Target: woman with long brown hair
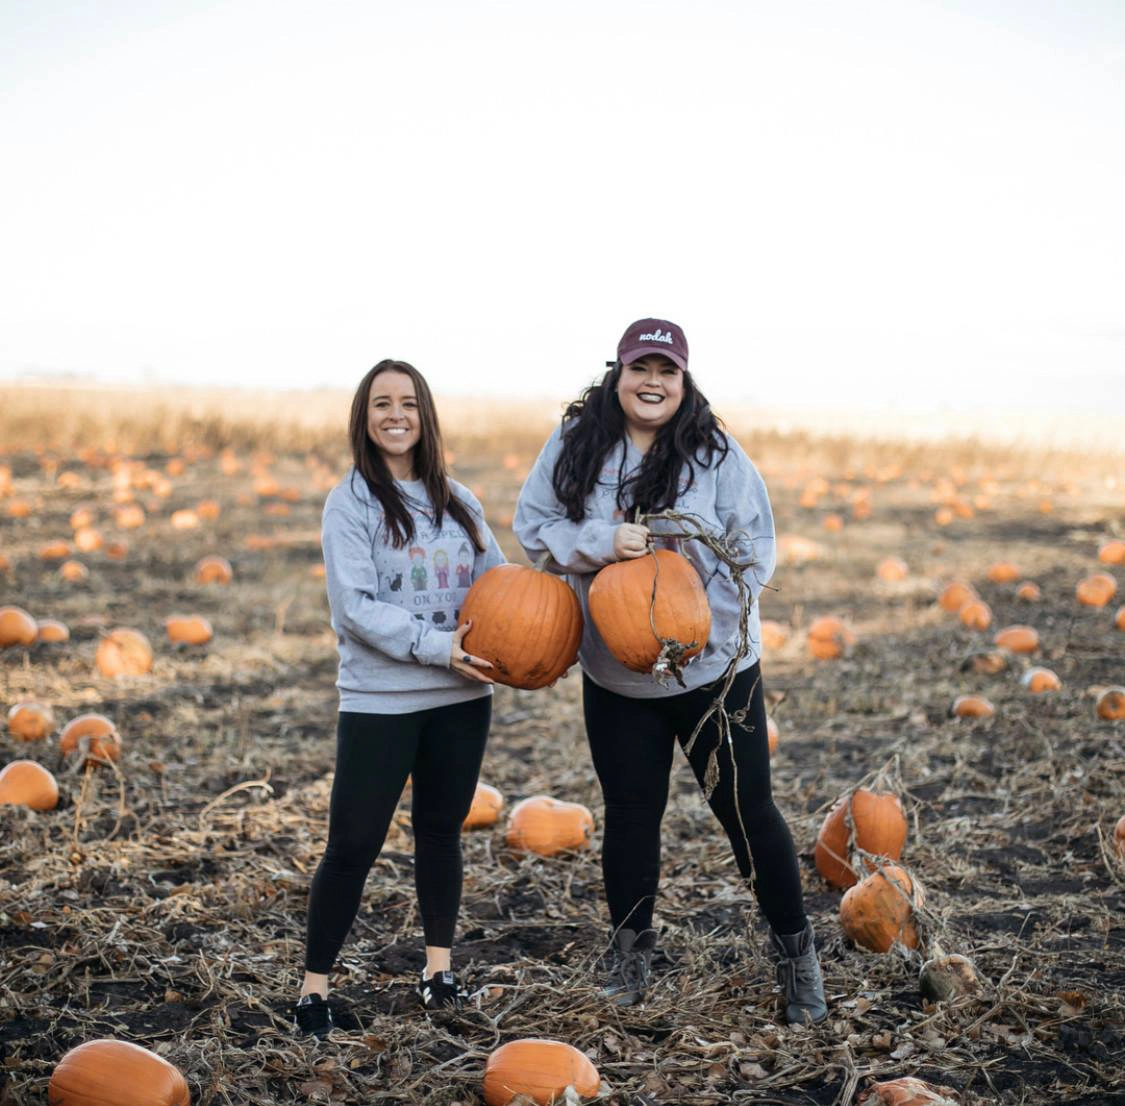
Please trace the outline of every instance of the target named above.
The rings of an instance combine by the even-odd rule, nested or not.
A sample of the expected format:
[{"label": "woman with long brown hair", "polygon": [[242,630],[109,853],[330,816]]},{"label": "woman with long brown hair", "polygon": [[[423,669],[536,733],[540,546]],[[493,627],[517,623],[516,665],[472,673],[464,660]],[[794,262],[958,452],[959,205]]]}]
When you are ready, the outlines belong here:
[{"label": "woman with long brown hair", "polygon": [[[432,395],[423,375],[405,361],[383,360],[360,380],[351,407],[350,432],[353,466],[326,499],[321,533],[332,623],[338,639],[340,707],[327,847],[310,886],[304,982],[295,1011],[297,1030],[323,1037],[332,1027],[327,977],[358,911],[366,876],[380,851],[408,775],[412,780],[412,823],[415,840],[415,881],[425,940],[425,967],[418,985],[424,1006],[459,1006],[464,994],[452,970],[451,951],[462,886],[461,828],[474,794],[490,721],[492,681],[488,662],[465,652],[461,642],[470,625],[458,626],[460,608],[471,581],[504,559],[472,492],[446,475],[441,434]],[[450,581],[449,565],[460,569]]]}]

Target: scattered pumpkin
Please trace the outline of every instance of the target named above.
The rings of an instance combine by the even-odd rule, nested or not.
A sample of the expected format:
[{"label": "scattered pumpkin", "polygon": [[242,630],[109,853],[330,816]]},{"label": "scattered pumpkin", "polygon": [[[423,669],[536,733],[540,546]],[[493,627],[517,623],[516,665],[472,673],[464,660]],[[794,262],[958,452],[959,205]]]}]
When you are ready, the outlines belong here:
[{"label": "scattered pumpkin", "polygon": [[140,505],[133,503],[127,503],[118,507],[115,513],[115,521],[118,528],[123,529],[136,529],[144,525],[146,517],[144,510]]},{"label": "scattered pumpkin", "polygon": [[1117,592],[1117,584],[1113,577],[1105,573],[1097,573],[1086,577],[1076,585],[1076,596],[1080,604],[1095,607],[1105,607]]},{"label": "scattered pumpkin", "polygon": [[1038,631],[1034,627],[1018,624],[1003,628],[994,635],[993,642],[997,647],[1016,653],[1025,654],[1030,654],[1038,650],[1040,643]]},{"label": "scattered pumpkin", "polygon": [[51,734],[55,727],[54,713],[50,706],[34,702],[20,702],[10,707],[7,717],[9,733],[14,737],[25,742],[42,740]]},{"label": "scattered pumpkin", "polygon": [[22,608],[14,606],[0,607],[0,648],[33,645],[37,639],[38,629],[36,621]]},{"label": "scattered pumpkin", "polygon": [[789,637],[789,628],[779,622],[774,620],[762,620],[760,625],[761,633],[761,642],[763,649],[772,651],[782,649]]},{"label": "scattered pumpkin", "polygon": [[684,556],[668,550],[657,549],[644,556],[607,565],[595,576],[588,593],[589,612],[600,635],[615,658],[631,670],[640,673],[649,673],[670,641],[680,663],[699,654],[705,647],[710,633],[711,615],[704,588],[695,567]]},{"label": "scattered pumpkin", "polygon": [[1114,625],[1117,630],[1125,631],[1125,605],[1122,605],[1115,613]]},{"label": "scattered pumpkin", "polygon": [[175,644],[202,645],[210,641],[213,636],[213,629],[209,621],[201,616],[193,615],[191,616],[173,616],[166,619],[164,624],[167,635],[170,641]]},{"label": "scattered pumpkin", "polygon": [[1021,678],[1021,685],[1033,694],[1041,694],[1060,690],[1062,685],[1058,675],[1051,669],[1036,666],[1028,669]]},{"label": "scattered pumpkin", "polygon": [[986,573],[988,580],[994,583],[1010,583],[1020,579],[1022,572],[1014,563],[1007,561],[1001,561],[993,564],[989,567]]},{"label": "scattered pumpkin", "polygon": [[233,571],[229,561],[219,555],[209,555],[199,559],[194,568],[194,578],[197,583],[206,585],[213,584],[226,585],[230,583],[233,577]]},{"label": "scattered pumpkin", "polygon": [[58,539],[49,542],[41,546],[38,552],[40,559],[48,561],[53,560],[62,560],[68,557],[72,552],[70,544],[64,540]]},{"label": "scattered pumpkin", "polygon": [[32,760],[16,760],[8,764],[0,773],[0,804],[24,806],[37,811],[51,810],[57,806],[59,794],[56,780],[50,771]]},{"label": "scattered pumpkin", "polygon": [[1125,540],[1113,539],[1108,539],[1099,546],[1098,559],[1102,564],[1117,566],[1125,565]]},{"label": "scattered pumpkin", "polygon": [[836,659],[849,654],[856,641],[856,636],[840,618],[830,615],[815,618],[808,631],[807,643],[810,654],[817,659]]},{"label": "scattered pumpkin", "polygon": [[915,1077],[901,1077],[901,1078],[873,1083],[859,1096],[858,1103],[862,1106],[959,1106],[958,1100],[951,1096],[954,1093],[943,1087],[935,1087]]},{"label": "scattered pumpkin", "polygon": [[60,577],[68,582],[75,583],[80,583],[86,581],[89,577],[89,570],[82,562],[72,559],[64,562],[59,569],[59,573]]},{"label": "scattered pumpkin", "polygon": [[998,649],[974,651],[967,655],[961,664],[961,670],[985,674],[994,675],[1006,670],[1009,665],[1009,656],[1005,651]]},{"label": "scattered pumpkin", "polygon": [[974,994],[980,991],[980,981],[972,961],[960,954],[945,954],[926,961],[921,968],[919,980],[919,989],[922,996],[932,1002],[939,1002],[969,994]]},{"label": "scattered pumpkin", "polygon": [[886,582],[898,582],[906,579],[909,573],[909,569],[905,561],[897,557],[889,556],[880,561],[876,569],[876,574],[879,579]]},{"label": "scattered pumpkin", "polygon": [[957,614],[966,603],[977,598],[977,593],[970,583],[960,580],[953,580],[944,587],[938,597],[938,604],[945,611],[952,614]]},{"label": "scattered pumpkin", "polygon": [[490,569],[474,581],[461,608],[460,623],[472,622],[472,626],[462,640],[465,651],[492,662],[488,675],[505,685],[526,689],[542,688],[560,678],[576,661],[583,628],[581,609],[573,590],[558,576],[515,564],[503,564]]},{"label": "scattered pumpkin", "polygon": [[195,511],[191,509],[181,509],[173,512],[170,517],[170,522],[173,529],[182,530],[192,529],[198,527],[200,522],[199,518]]},{"label": "scattered pumpkin", "polygon": [[104,541],[103,536],[99,530],[91,526],[86,526],[75,531],[74,538],[75,547],[79,552],[90,553],[95,552],[102,548]]},{"label": "scattered pumpkin", "polygon": [[902,867],[887,864],[882,871],[876,871],[846,891],[840,905],[840,920],[843,931],[854,943],[875,952],[887,952],[896,941],[910,949],[919,948],[920,940],[913,918],[914,908],[924,901],[922,889]]},{"label": "scattered pumpkin", "polygon": [[1125,720],[1125,687],[1115,686],[1106,689],[1097,697],[1095,710],[1098,716],[1104,720],[1117,721]]},{"label": "scattered pumpkin", "polygon": [[994,705],[985,697],[971,694],[959,696],[952,705],[952,714],[957,717],[982,719],[992,717],[995,713]]},{"label": "scattered pumpkin", "polygon": [[118,539],[108,542],[104,547],[104,552],[106,556],[116,560],[124,560],[128,553],[128,543],[122,539]]},{"label": "scattered pumpkin", "polygon": [[463,823],[463,829],[469,829],[486,827],[494,825],[497,821],[504,804],[503,796],[497,788],[485,783],[477,783],[470,810]]},{"label": "scattered pumpkin", "polygon": [[1016,592],[1016,598],[1023,602],[1035,603],[1041,601],[1041,591],[1039,587],[1035,582],[1027,581],[1020,585]]},{"label": "scattered pumpkin", "polygon": [[842,516],[836,513],[830,513],[823,518],[822,523],[822,527],[826,532],[835,533],[843,532],[844,524],[844,520]]},{"label": "scattered pumpkin", "polygon": [[988,604],[980,599],[973,599],[965,603],[958,612],[959,621],[969,629],[982,630],[988,629],[992,621],[992,611]]},{"label": "scattered pumpkin", "polygon": [[41,643],[62,643],[70,640],[70,631],[66,624],[58,620],[50,619],[43,619],[38,622],[37,631],[37,640]]},{"label": "scattered pumpkin", "polygon": [[221,507],[217,500],[209,499],[200,501],[195,508],[196,513],[201,520],[208,521],[214,521],[218,519],[221,513]]},{"label": "scattered pumpkin", "polygon": [[895,860],[900,859],[907,835],[907,822],[899,799],[895,794],[860,788],[839,798],[824,819],[817,836],[814,852],[816,869],[831,886],[842,889],[853,886],[859,879],[850,861],[853,848]]},{"label": "scattered pumpkin", "polygon": [[156,1054],[134,1043],[110,1039],[96,1039],[80,1045],[66,1053],[55,1068],[48,1085],[48,1106],[190,1106],[190,1094],[184,1077],[174,1066]]},{"label": "scattered pumpkin", "polygon": [[564,851],[588,847],[594,828],[594,821],[591,813],[583,804],[561,801],[542,794],[527,798],[516,804],[509,816],[506,838],[509,847],[518,851],[530,851],[542,856],[552,856]]},{"label": "scattered pumpkin", "polygon": [[525,1096],[539,1106],[563,1102],[569,1086],[580,1096],[585,1098],[597,1095],[601,1080],[596,1068],[586,1055],[571,1045],[546,1039],[529,1038],[509,1042],[491,1053],[486,1063],[482,1090],[486,1106],[508,1106],[517,1095]]},{"label": "scattered pumpkin", "polygon": [[767,716],[767,742],[769,755],[773,756],[776,752],[779,746],[780,735],[778,726],[772,717]]},{"label": "scattered pumpkin", "polygon": [[153,652],[147,637],[141,632],[128,628],[117,628],[101,639],[96,652],[95,662],[99,672],[104,676],[110,677],[143,675],[151,671],[153,664]]},{"label": "scattered pumpkin", "polygon": [[95,713],[87,713],[74,718],[63,728],[59,738],[59,751],[64,756],[68,756],[84,747],[89,756],[115,761],[119,759],[121,743],[119,734],[113,722],[105,716]]}]

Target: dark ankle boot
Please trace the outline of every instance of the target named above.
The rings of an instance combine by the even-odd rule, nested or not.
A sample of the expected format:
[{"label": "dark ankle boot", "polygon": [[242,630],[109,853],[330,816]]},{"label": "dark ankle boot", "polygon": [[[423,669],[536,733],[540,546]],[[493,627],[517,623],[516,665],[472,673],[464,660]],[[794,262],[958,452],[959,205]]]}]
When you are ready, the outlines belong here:
[{"label": "dark ankle boot", "polygon": [[648,929],[638,933],[630,929],[621,929],[616,932],[609,954],[609,968],[607,980],[601,994],[617,1005],[631,1006],[643,1002],[651,974],[651,964],[655,943],[656,934],[654,930]]},{"label": "dark ankle boot", "polygon": [[771,930],[770,942],[777,959],[776,976],[785,998],[786,1017],[789,1024],[819,1023],[827,1017],[827,1008],[822,978],[815,948],[812,924],[807,922],[805,929],[799,933],[779,935]]}]

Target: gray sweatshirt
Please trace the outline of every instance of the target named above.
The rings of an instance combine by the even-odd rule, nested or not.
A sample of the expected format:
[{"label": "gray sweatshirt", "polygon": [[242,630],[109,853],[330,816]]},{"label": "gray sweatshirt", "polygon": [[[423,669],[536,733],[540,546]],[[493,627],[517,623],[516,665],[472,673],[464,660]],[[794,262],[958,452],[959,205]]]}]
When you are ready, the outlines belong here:
[{"label": "gray sweatshirt", "polygon": [[401,714],[449,704],[491,694],[492,686],[468,680],[449,668],[451,644],[461,606],[472,582],[486,570],[506,561],[484,519],[480,503],[464,486],[450,479],[451,492],[468,507],[477,521],[485,552],[477,553],[465,531],[445,512],[440,530],[433,525],[429,498],[421,481],[398,481],[414,520],[415,540],[395,550],[384,524],[382,506],[353,467],[328,495],[323,512],[322,538],[331,621],[338,642],[340,711]]},{"label": "gray sweatshirt", "polygon": [[[581,601],[585,624],[579,659],[584,672],[603,688],[635,698],[658,698],[682,692],[677,684],[664,689],[651,675],[633,673],[612,656],[589,616],[588,590],[596,572],[614,560],[613,533],[625,519],[616,502],[620,462],[625,449],[625,477],[641,463],[643,456],[626,436],[606,459],[597,488],[586,500],[584,520],[569,522],[553,491],[552,474],[561,446],[561,427],[548,439],[520,493],[512,528],[531,560],[548,550]],[[736,440],[726,434],[729,452],[706,468],[696,462],[694,485],[678,497],[673,509],[700,516],[704,530],[720,535],[746,531],[736,548],[739,561],[756,560],[757,566],[744,574],[754,600],[749,613],[750,653],[739,663],[740,670],[751,666],[760,656],[760,623],[757,598],[775,566],[775,534],[768,494],[762,478]],[[740,611],[737,587],[725,565],[699,541],[658,538],[657,544],[680,552],[694,564],[704,584],[712,615],[711,633],[705,649],[684,668],[684,679],[689,690],[718,679],[737,650]],[[648,525],[653,534],[678,530],[677,523],[656,519]],[[687,481],[686,470],[681,477],[681,488]]]}]

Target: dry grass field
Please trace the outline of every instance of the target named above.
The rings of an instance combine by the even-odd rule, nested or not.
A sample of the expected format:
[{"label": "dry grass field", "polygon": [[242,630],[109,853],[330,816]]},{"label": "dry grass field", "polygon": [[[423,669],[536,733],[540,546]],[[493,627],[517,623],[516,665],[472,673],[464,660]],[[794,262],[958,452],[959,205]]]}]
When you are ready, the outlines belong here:
[{"label": "dry grass field", "polygon": [[[0,1105],[42,1106],[53,1068],[68,1049],[97,1037],[137,1041],[181,1070],[197,1106],[412,1103],[479,1106],[484,1061],[499,1044],[528,1035],[568,1041],[595,1061],[605,1103],[687,1106],[744,1102],[851,1106],[871,1081],[917,1074],[963,1105],[1125,1102],[1125,846],[1113,834],[1125,811],[1125,722],[1099,718],[1094,706],[1103,689],[1125,683],[1122,591],[1098,607],[1077,601],[1078,581],[1100,571],[1125,586],[1125,566],[1104,543],[1125,537],[1125,465],[1120,454],[1046,453],[968,442],[906,444],[778,431],[730,420],[770,487],[782,554],[761,614],[781,627],[762,661],[771,713],[780,730],[773,789],[795,835],[829,991],[830,1020],[814,1029],[783,1025],[759,916],[681,756],[665,821],[658,972],[648,1003],[626,1011],[599,1003],[597,962],[607,937],[596,832],[591,850],[549,859],[511,853],[502,826],[465,834],[466,884],[457,960],[475,994],[463,1015],[427,1016],[412,988],[422,961],[405,805],[375,868],[333,984],[339,1027],[327,1043],[293,1038],[288,1009],[299,981],[307,884],[323,847],[334,748],[335,660],[317,536],[323,497],[345,468],[346,397],[90,393],[0,389],[0,603],[68,624],[70,641],[0,649],[0,709],[31,700],[53,708],[51,735],[35,742],[0,733],[0,764],[31,758],[56,775],[61,799],[53,811],[0,805]],[[910,824],[902,861],[926,889],[917,918],[923,949],[868,953],[843,935],[840,896],[815,871],[812,846],[827,809],[842,793],[876,779],[899,794]],[[578,679],[535,693],[498,688],[483,775],[512,803],[540,792],[601,808],[582,728]],[[523,559],[509,527],[519,485],[559,409],[454,400],[441,408],[454,475],[476,491],[509,558]],[[120,761],[87,769],[60,753],[58,730],[91,710],[109,717],[121,735]],[[919,995],[921,961],[942,951],[970,956],[980,977],[977,990],[935,1005]],[[117,626],[143,631],[156,653],[150,674],[107,678],[94,665],[99,642]],[[944,584],[965,579],[992,610],[988,629],[971,629],[936,603]],[[846,620],[856,644],[837,661],[810,657],[806,630],[823,613]],[[1039,631],[1035,653],[1000,652],[995,672],[978,670],[995,631],[1017,623]],[[207,645],[172,645],[163,624],[173,614],[202,614],[215,630]],[[197,584],[192,567],[207,553],[226,557],[234,571],[228,586]],[[996,712],[988,719],[954,718],[951,704],[967,692],[987,696]],[[1053,669],[1061,689],[1034,695],[1020,680],[1032,665]],[[903,579],[880,579],[878,563],[892,555],[906,563]],[[70,525],[82,505],[100,542]],[[991,581],[990,565],[1014,563],[1016,579]]]}]

